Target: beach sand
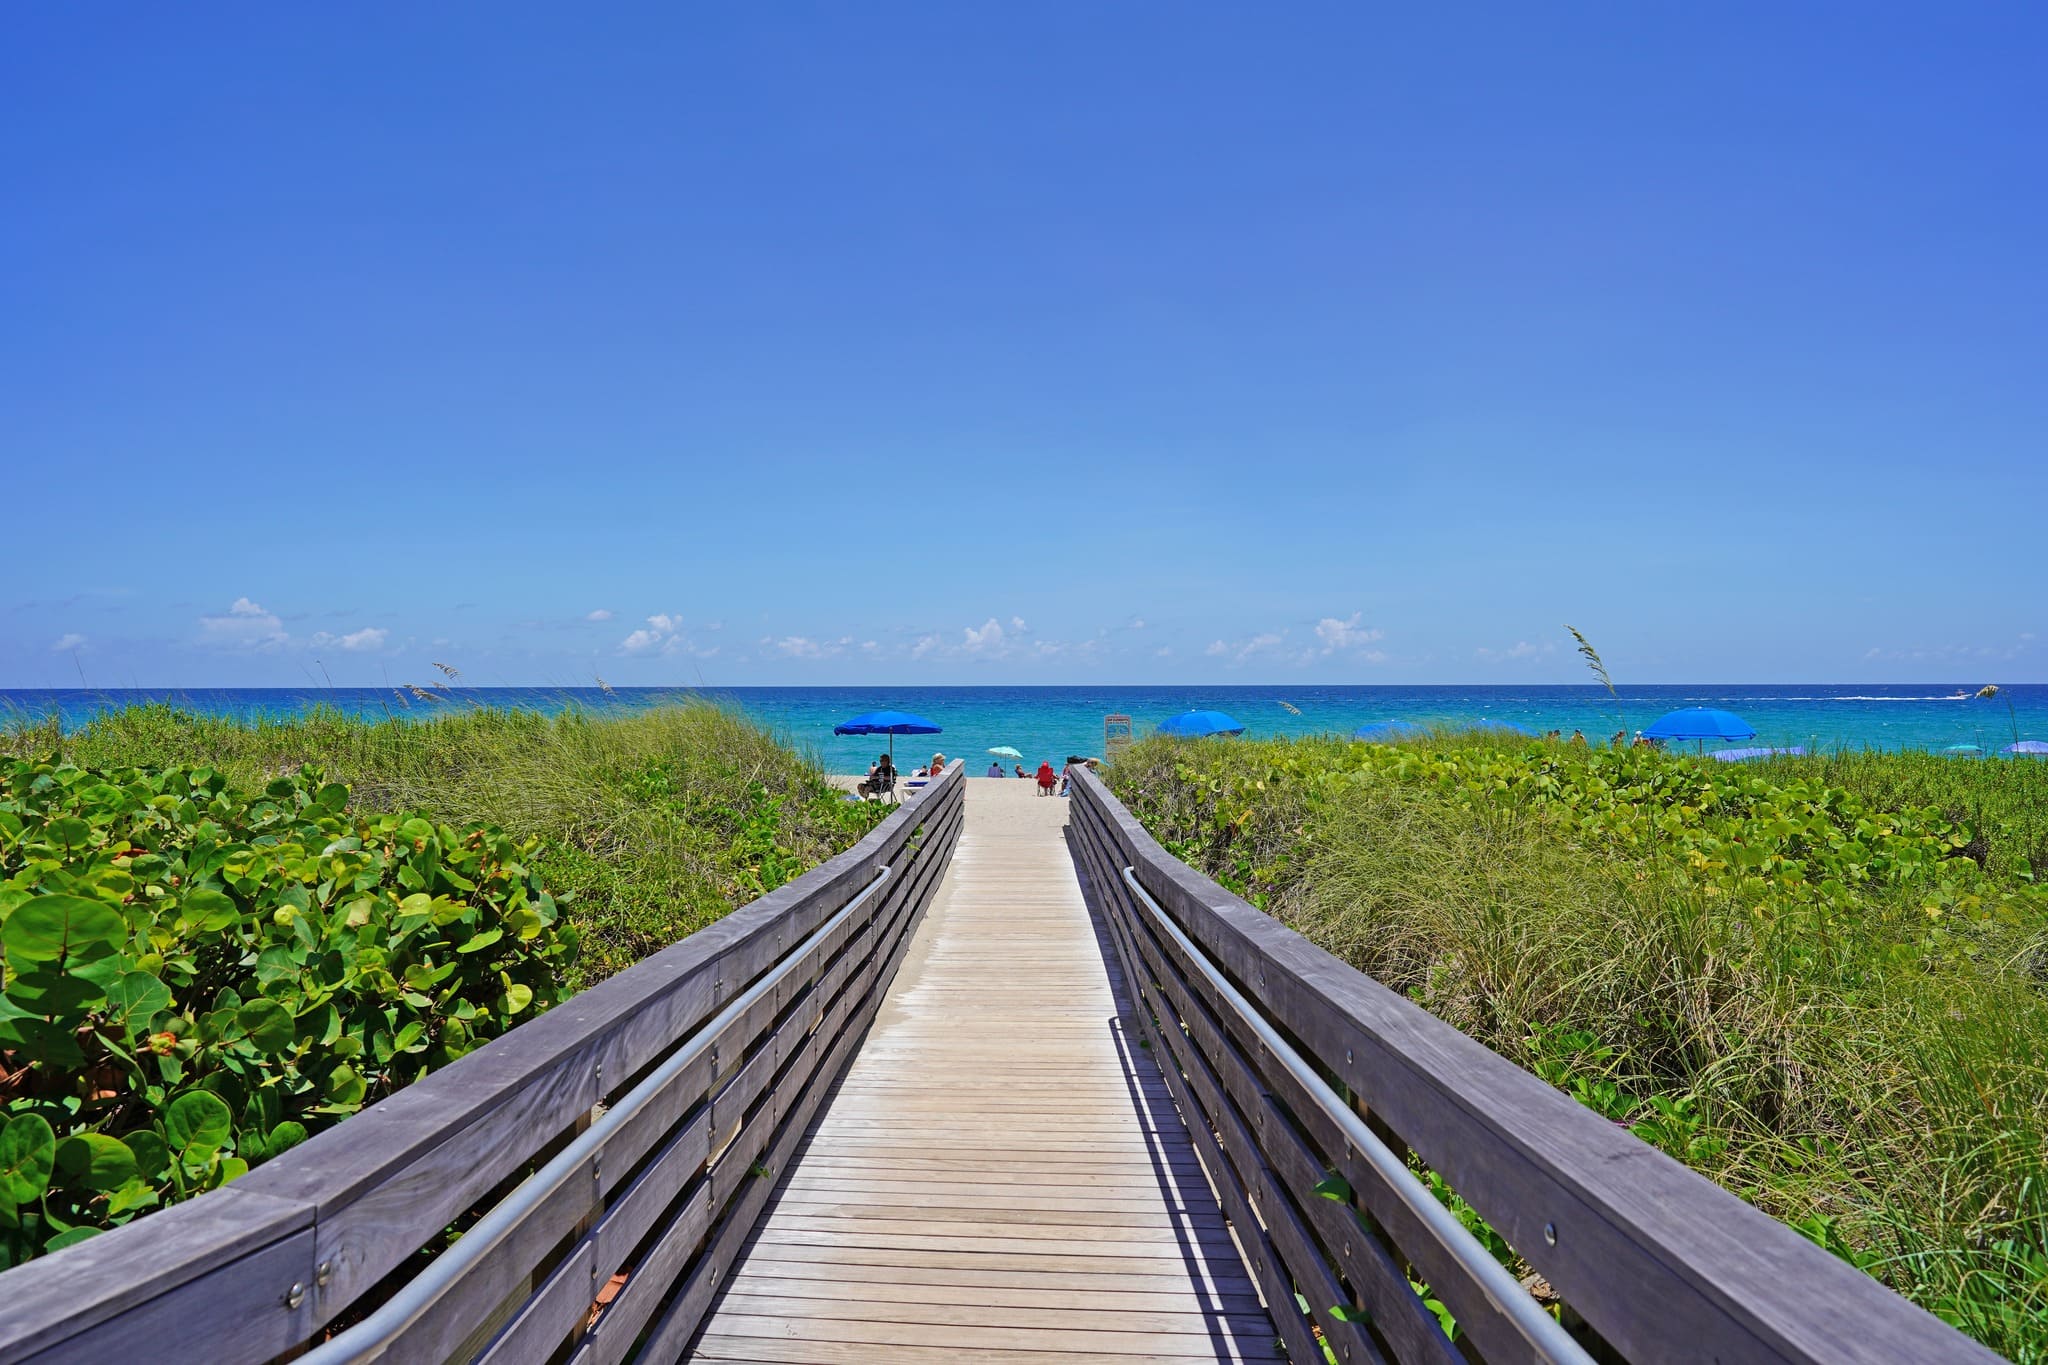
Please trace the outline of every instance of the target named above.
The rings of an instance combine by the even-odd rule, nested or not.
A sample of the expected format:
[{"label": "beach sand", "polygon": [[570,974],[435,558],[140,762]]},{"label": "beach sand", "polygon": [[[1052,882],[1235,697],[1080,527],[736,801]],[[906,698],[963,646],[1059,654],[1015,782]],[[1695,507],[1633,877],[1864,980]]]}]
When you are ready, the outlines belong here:
[{"label": "beach sand", "polygon": [[[992,798],[1002,798],[1009,795],[1000,789],[1017,788],[1017,794],[1035,799],[1049,799],[1036,797],[1037,787],[1035,780],[1010,778],[999,779],[970,776],[966,779],[971,792],[985,801]],[[864,777],[856,775],[831,774],[826,778],[831,784],[847,792],[854,792]],[[908,795],[902,789],[903,778],[899,777],[899,795]]]}]

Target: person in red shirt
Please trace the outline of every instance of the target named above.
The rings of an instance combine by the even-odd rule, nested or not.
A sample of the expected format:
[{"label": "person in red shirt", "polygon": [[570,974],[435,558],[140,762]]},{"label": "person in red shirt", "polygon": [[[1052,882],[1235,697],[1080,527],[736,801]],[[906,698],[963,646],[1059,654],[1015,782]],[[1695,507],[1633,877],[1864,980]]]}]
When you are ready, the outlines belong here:
[{"label": "person in red shirt", "polygon": [[1052,794],[1056,780],[1056,774],[1049,760],[1045,760],[1037,770],[1036,777],[1040,796],[1048,796]]}]

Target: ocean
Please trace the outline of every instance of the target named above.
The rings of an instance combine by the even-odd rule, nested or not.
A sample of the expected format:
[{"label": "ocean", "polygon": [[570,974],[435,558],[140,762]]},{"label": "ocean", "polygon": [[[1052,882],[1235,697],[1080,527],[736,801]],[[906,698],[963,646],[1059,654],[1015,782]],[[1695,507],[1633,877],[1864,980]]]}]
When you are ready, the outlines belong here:
[{"label": "ocean", "polygon": [[1102,753],[1106,715],[1128,715],[1140,736],[1169,716],[1191,709],[1221,709],[1245,724],[1248,736],[1344,733],[1377,721],[1446,722],[1505,721],[1536,732],[1580,730],[1598,742],[1620,729],[1639,730],[1670,709],[1701,705],[1733,710],[1759,731],[1753,745],[1937,750],[1968,743],[1994,755],[2015,737],[2048,740],[2048,685],[2009,685],[1993,700],[1976,700],[1972,684],[1868,685],[1742,684],[1623,687],[1619,702],[1596,686],[753,687],[720,689],[454,688],[450,700],[432,704],[381,688],[59,690],[0,690],[0,724],[58,715],[68,730],[111,708],[153,701],[235,717],[288,717],[322,705],[358,715],[416,718],[468,706],[529,707],[551,712],[575,706],[595,713],[642,708],[705,695],[737,706],[837,773],[863,772],[887,740],[833,736],[834,722],[883,707],[924,715],[942,727],[939,735],[898,737],[895,747],[901,767],[923,762],[940,750],[981,772],[994,745],[1018,748],[1031,768],[1041,760]]}]

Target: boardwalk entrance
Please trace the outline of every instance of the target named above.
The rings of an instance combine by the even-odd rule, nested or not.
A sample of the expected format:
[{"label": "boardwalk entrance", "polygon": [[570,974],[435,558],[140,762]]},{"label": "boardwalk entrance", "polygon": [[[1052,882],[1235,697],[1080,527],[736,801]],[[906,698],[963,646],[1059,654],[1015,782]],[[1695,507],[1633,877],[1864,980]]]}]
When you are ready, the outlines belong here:
[{"label": "boardwalk entrance", "polygon": [[701,1334],[693,1359],[750,1361],[1249,1360],[1278,1358],[1273,1333],[1154,1063],[1120,1029],[1117,961],[1084,903],[1064,835],[1067,801],[1040,797],[1029,781],[981,779],[968,784],[963,831],[946,877],[864,1045],[818,1118]]}]

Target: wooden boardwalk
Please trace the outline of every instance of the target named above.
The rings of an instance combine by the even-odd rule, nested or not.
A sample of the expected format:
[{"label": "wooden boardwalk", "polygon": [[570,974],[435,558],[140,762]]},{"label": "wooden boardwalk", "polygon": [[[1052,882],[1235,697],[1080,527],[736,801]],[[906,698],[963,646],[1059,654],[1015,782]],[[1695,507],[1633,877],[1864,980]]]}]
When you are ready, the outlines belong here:
[{"label": "wooden boardwalk", "polygon": [[994,1361],[1083,1362],[1278,1360],[1272,1328],[1151,1057],[1132,1049],[1118,1023],[1121,990],[1114,959],[1084,903],[1064,837],[1066,801],[1038,797],[1029,782],[974,780],[967,791],[964,830],[948,874],[866,1042],[815,1123],[704,1328],[693,1360],[800,1362]]}]

